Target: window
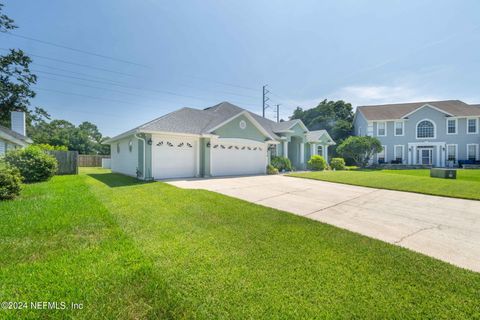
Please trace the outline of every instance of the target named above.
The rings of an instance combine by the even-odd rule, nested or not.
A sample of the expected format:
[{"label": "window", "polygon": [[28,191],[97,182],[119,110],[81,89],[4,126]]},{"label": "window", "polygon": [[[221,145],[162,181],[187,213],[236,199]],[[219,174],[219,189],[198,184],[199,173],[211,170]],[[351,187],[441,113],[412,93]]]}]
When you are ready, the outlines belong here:
[{"label": "window", "polygon": [[478,123],[478,119],[467,119],[467,133],[470,134],[476,134],[477,132]]},{"label": "window", "polygon": [[469,161],[476,161],[478,158],[478,144],[468,144],[467,147],[467,157]]},{"label": "window", "polygon": [[417,138],[435,138],[435,128],[434,123],[429,120],[421,120],[417,125]]},{"label": "window", "polygon": [[386,123],[384,122],[378,122],[377,125],[377,136],[386,136]]},{"label": "window", "polygon": [[404,122],[395,122],[395,136],[402,136],[404,135],[403,131],[404,133]]},{"label": "window", "polygon": [[403,163],[403,159],[404,147],[403,145],[396,145],[394,151],[394,155],[395,161],[399,163]]},{"label": "window", "polygon": [[381,152],[377,154],[377,159],[378,163],[385,163],[386,161],[386,146],[382,146],[382,150]]},{"label": "window", "polygon": [[117,143],[117,153],[120,153],[120,145],[121,144]]},{"label": "window", "polygon": [[323,156],[323,146],[318,146],[317,149],[317,155],[319,155]]},{"label": "window", "polygon": [[456,158],[457,150],[457,146],[455,145],[447,145],[447,161],[451,161],[455,162],[457,160]]},{"label": "window", "polygon": [[447,134],[456,134],[457,132],[457,120],[455,119],[447,119]]}]

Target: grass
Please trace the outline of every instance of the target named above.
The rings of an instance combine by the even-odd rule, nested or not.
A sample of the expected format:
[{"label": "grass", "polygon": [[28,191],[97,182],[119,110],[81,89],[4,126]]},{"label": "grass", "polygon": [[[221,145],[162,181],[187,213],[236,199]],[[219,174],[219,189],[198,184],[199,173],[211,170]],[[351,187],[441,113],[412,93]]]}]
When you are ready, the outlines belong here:
[{"label": "grass", "polygon": [[291,174],[290,176],[320,180],[375,188],[413,192],[434,195],[467,199],[480,200],[480,170],[457,170],[457,180],[447,179],[431,178],[429,170],[418,170],[363,170],[341,171],[325,171],[298,173]]},{"label": "grass", "polygon": [[19,200],[0,203],[0,294],[3,301],[62,301],[83,303],[83,310],[0,310],[0,318],[71,318],[80,319],[235,318],[289,319],[294,318],[434,318],[456,319],[480,317],[480,275],[407,250],[311,220],[207,191],[179,189],[163,183],[140,183],[131,178],[96,169],[90,169],[77,176],[59,176],[46,183],[27,185]]}]

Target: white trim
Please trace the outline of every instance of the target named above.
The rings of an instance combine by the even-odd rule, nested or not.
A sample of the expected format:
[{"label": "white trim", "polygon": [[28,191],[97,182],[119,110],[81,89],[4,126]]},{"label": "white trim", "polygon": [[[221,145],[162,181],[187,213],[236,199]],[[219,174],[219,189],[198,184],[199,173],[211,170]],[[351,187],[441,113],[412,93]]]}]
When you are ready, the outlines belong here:
[{"label": "white trim", "polygon": [[305,147],[305,143],[301,142],[303,143],[300,143],[300,162],[302,165],[305,161],[305,153],[304,155]]},{"label": "white trim", "polygon": [[[466,120],[466,134],[478,134],[479,130],[478,125],[479,127],[479,122],[477,117],[467,117]],[[475,132],[469,132],[469,126],[468,124],[469,120],[475,120]]]},{"label": "white trim", "polygon": [[402,149],[402,153],[401,151],[402,155],[401,157],[402,159],[402,163],[406,162],[405,161],[405,145],[394,145],[394,158],[393,160],[397,161],[397,147],[401,147]]},{"label": "white trim", "polygon": [[446,146],[445,159],[446,163],[451,160],[448,159],[449,152],[448,151],[448,147],[451,146],[455,146],[455,162],[458,162],[459,158],[458,160],[458,144],[446,144],[445,148]]},{"label": "white trim", "polygon": [[[447,118],[446,121],[446,135],[454,135],[458,134],[458,119],[456,118]],[[453,120],[454,122],[455,120],[455,133],[449,133],[448,130],[448,122]]]},{"label": "white trim", "polygon": [[248,111],[245,110],[241,112],[224,121],[218,125],[212,128],[207,133],[211,133],[217,129],[232,121],[238,117],[242,115],[244,115],[261,133],[272,140],[274,140],[274,139],[257,121],[252,117]]},{"label": "white trim", "polygon": [[299,119],[294,119],[296,120],[294,124],[293,124],[289,127],[287,128],[290,129],[296,125],[298,122],[304,130],[308,132],[309,132],[308,128],[304,125],[303,121],[302,121]]},{"label": "white trim", "polygon": [[[385,121],[377,121],[376,124],[376,135],[380,137],[386,137],[387,135],[387,122]],[[384,135],[380,135],[379,132],[379,124],[382,123],[384,124],[384,133],[385,133]]]},{"label": "white trim", "polygon": [[383,152],[384,154],[384,162],[382,162],[386,164],[387,162],[387,145],[382,145],[383,150],[382,152],[378,153],[377,154],[377,163],[379,163],[379,154],[381,154]]},{"label": "white trim", "polygon": [[475,161],[479,161],[480,160],[479,145],[480,144],[467,144],[466,147],[466,160],[469,160],[469,146],[475,146]]},{"label": "white trim", "polygon": [[[431,139],[436,139],[437,133],[436,123],[432,120],[427,118],[420,120],[416,123],[415,128],[415,136],[416,140]],[[434,128],[434,136],[432,137],[418,137],[418,124],[424,121],[428,121],[432,123]]]},{"label": "white trim", "polygon": [[[394,136],[404,136],[405,134],[405,121],[395,121],[394,124]],[[402,134],[397,134],[396,129],[397,129],[396,127],[397,123],[401,123],[402,125]]]},{"label": "white trim", "polygon": [[31,143],[15,138],[17,137],[12,136],[9,134],[5,132],[0,130],[0,138],[1,138],[10,142],[14,144],[18,145],[22,147],[28,146]]},{"label": "white trim", "polygon": [[401,117],[403,119],[411,115],[416,112],[425,107],[429,107],[442,113],[446,114],[450,116],[454,116],[454,115],[439,108],[429,104],[425,104],[414,110],[408,113]]}]

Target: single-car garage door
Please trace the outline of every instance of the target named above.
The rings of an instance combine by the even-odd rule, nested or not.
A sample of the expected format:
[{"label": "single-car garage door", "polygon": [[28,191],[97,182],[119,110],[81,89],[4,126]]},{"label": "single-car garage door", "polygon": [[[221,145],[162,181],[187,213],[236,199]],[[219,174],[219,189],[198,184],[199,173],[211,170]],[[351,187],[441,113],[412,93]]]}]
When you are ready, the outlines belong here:
[{"label": "single-car garage door", "polygon": [[264,174],[266,170],[267,156],[267,149],[264,143],[257,142],[249,140],[235,139],[229,139],[224,141],[220,140],[213,140],[210,145],[211,151],[211,175],[216,176],[241,175],[254,174]]},{"label": "single-car garage door", "polygon": [[152,137],[152,172],[155,179],[177,178],[192,177],[197,176],[197,150],[198,146],[197,139],[188,137],[156,136]]}]

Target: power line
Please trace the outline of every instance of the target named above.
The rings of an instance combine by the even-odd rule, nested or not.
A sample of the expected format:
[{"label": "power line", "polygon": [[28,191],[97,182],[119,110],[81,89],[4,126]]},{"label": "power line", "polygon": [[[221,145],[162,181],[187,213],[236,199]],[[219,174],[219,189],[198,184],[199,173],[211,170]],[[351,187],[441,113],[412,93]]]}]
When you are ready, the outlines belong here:
[{"label": "power line", "polygon": [[47,65],[40,64],[33,62],[34,66],[39,66],[51,69],[69,73],[75,74],[79,75],[107,81],[114,83],[121,83],[107,78],[99,77],[83,73],[65,69],[61,68],[54,67]]},{"label": "power line", "polygon": [[10,32],[4,32],[2,33],[10,36],[24,39],[56,47],[81,53],[102,58],[133,65],[144,67],[149,67],[147,66],[139,63],[126,60],[113,57],[92,52],[63,45],[62,45],[47,41],[17,34],[14,34]]},{"label": "power line", "polygon": [[[87,68],[111,73],[116,74],[132,77],[137,77],[137,76],[130,74],[117,71],[104,68],[100,67],[90,66],[92,65],[83,64],[66,60],[59,59],[40,55],[24,52],[29,56],[30,56],[43,59],[62,63]],[[6,51],[10,51],[10,49],[2,48],[0,48],[0,50]]]}]

